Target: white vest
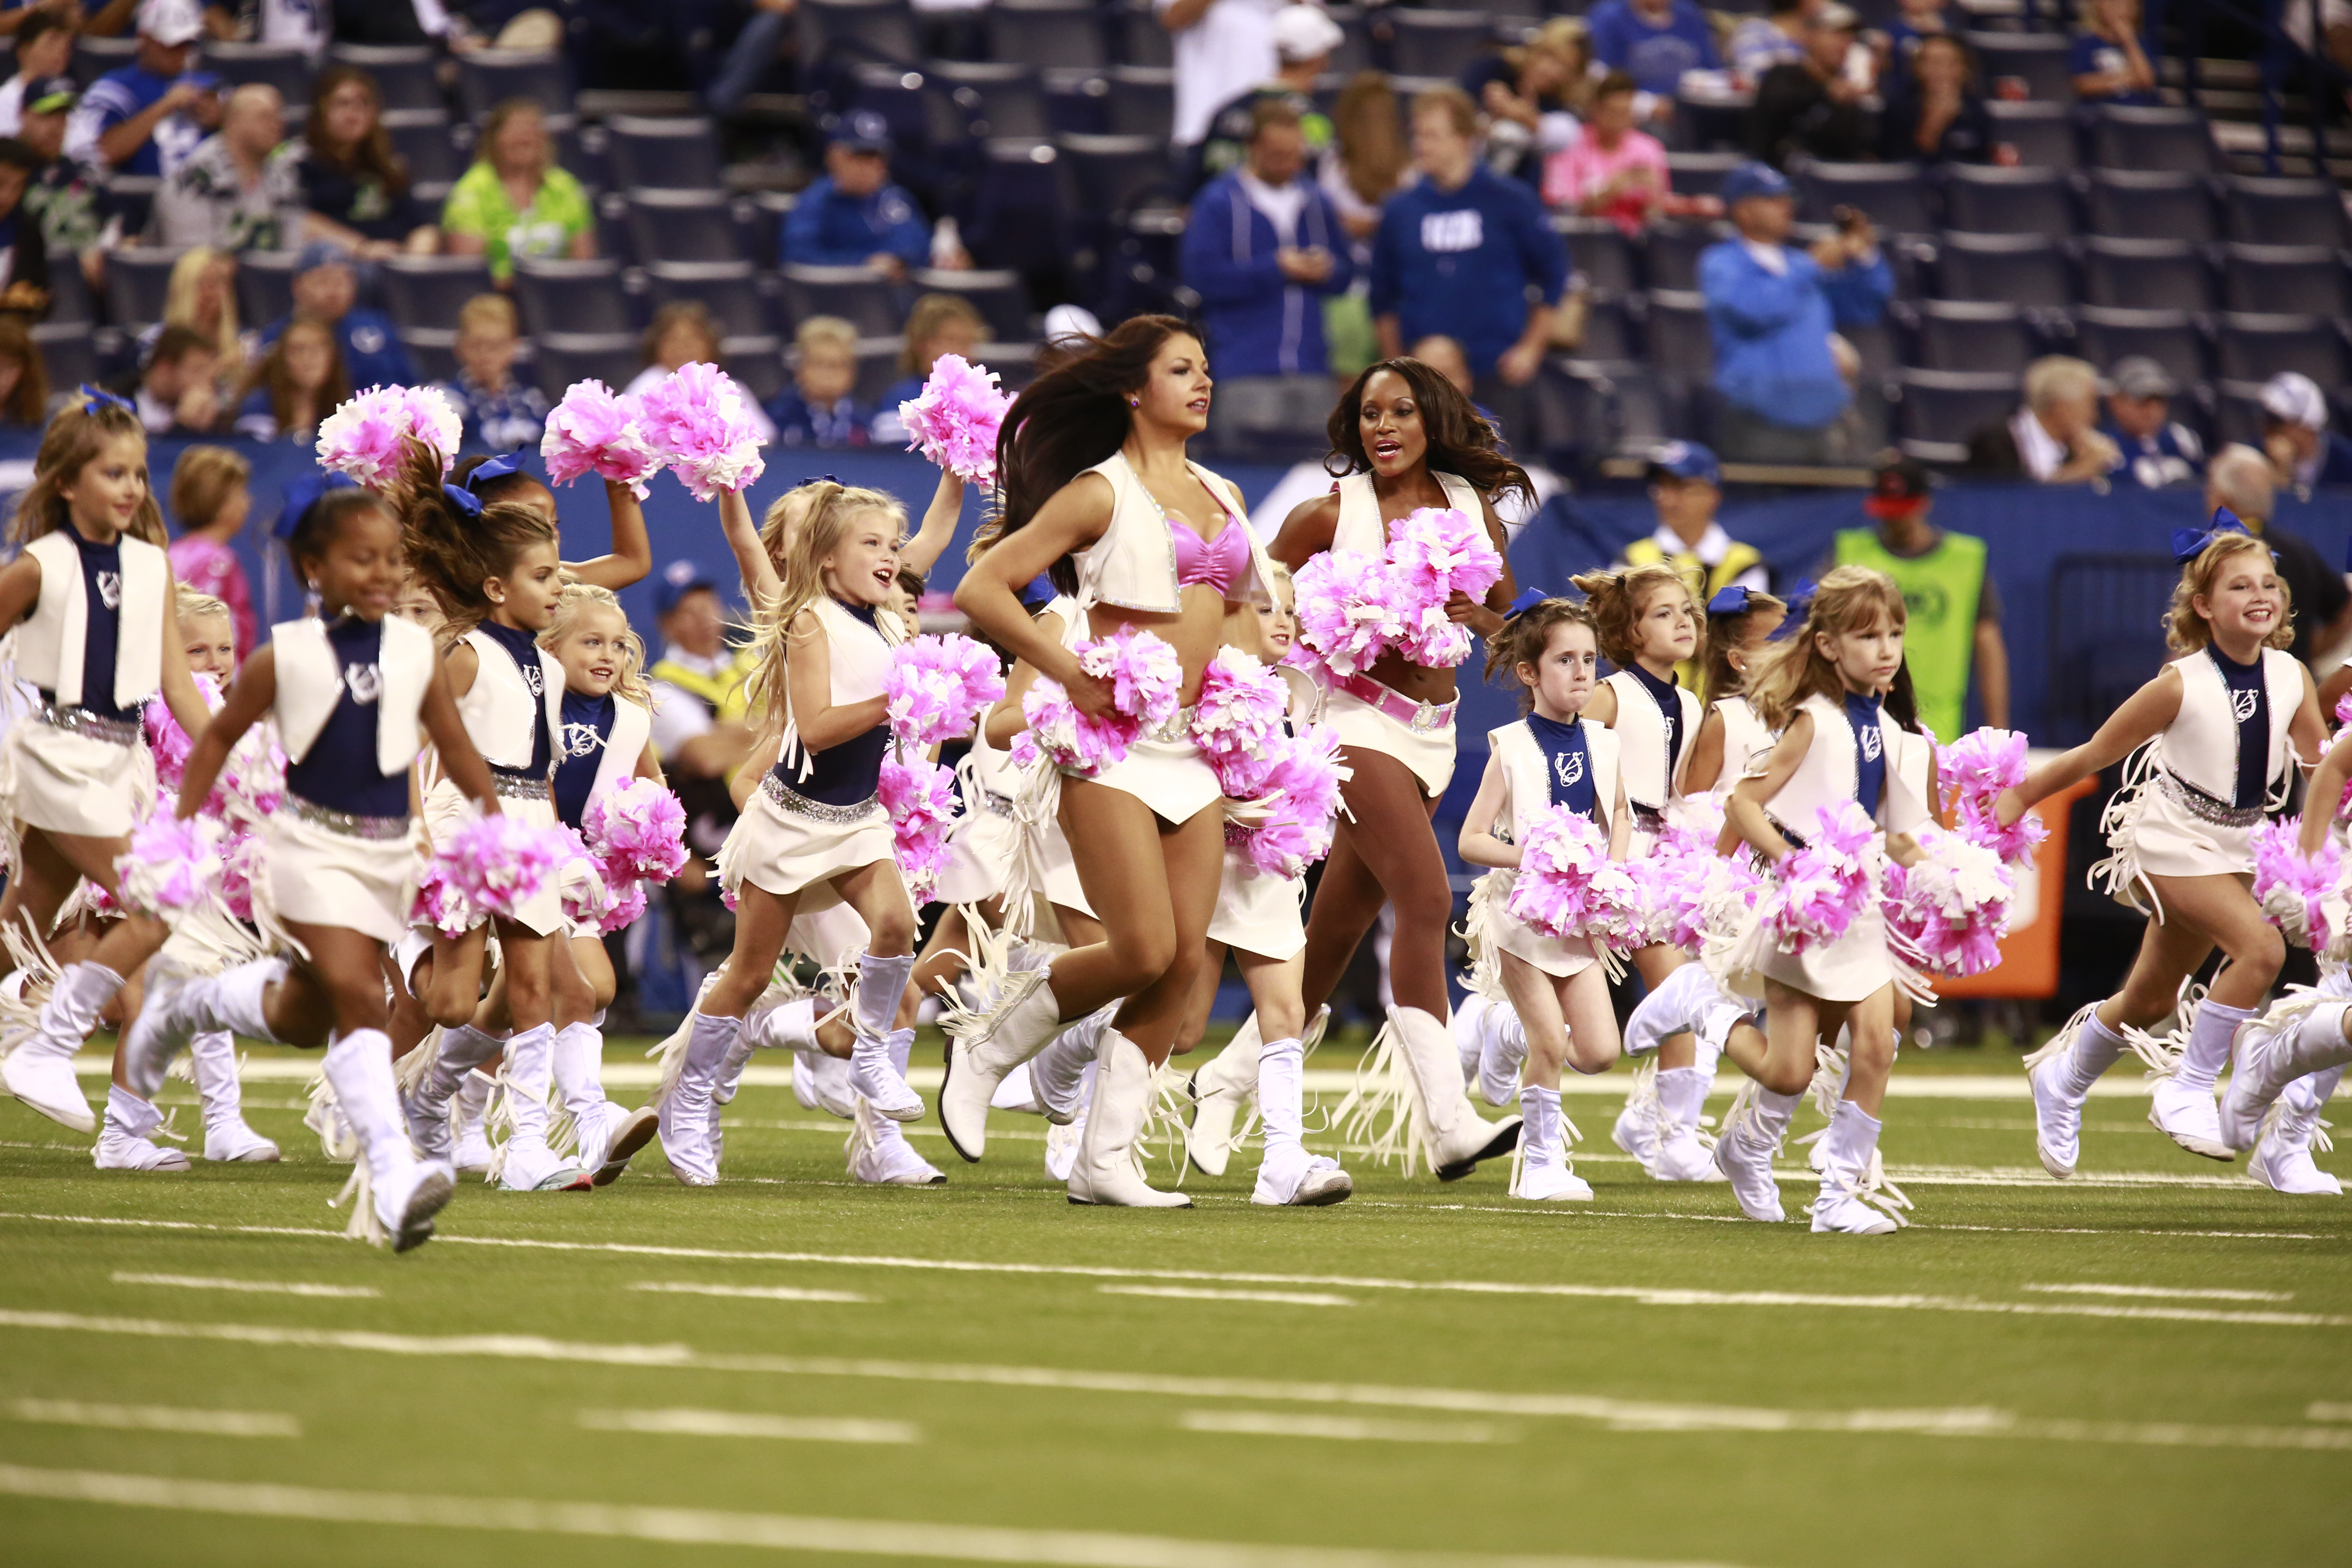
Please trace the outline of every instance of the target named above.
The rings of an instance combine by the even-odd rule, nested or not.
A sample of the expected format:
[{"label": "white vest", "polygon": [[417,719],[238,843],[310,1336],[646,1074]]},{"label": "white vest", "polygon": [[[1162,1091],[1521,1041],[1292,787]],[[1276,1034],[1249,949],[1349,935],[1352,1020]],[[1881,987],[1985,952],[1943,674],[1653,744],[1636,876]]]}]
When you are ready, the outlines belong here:
[{"label": "white vest", "polygon": [[[1498,760],[1505,786],[1504,815],[1511,825],[1515,842],[1525,845],[1535,816],[1551,805],[1547,755],[1525,719],[1489,731],[1489,747]],[[1588,723],[1582,726],[1591,767],[1596,805],[1594,819],[1605,836],[1612,830],[1609,814],[1613,808],[1620,780],[1620,749],[1617,737],[1605,728]]]},{"label": "white vest", "polygon": [[[1331,546],[1332,551],[1352,551],[1385,558],[1388,546],[1387,526],[1382,517],[1370,472],[1346,475],[1336,482],[1339,504]],[[1433,472],[1452,507],[1483,527],[1485,512],[1480,494],[1467,480],[1450,473]]]},{"label": "white vest", "polygon": [[592,800],[634,775],[649,739],[651,713],[645,705],[615,694],[614,721],[598,763],[596,772],[587,799]]},{"label": "white vest", "polygon": [[[346,672],[335,658],[324,621],[312,617],[274,626],[271,632],[276,690],[272,710],[285,751],[290,762],[304,761],[346,690]],[[377,771],[387,777],[403,773],[419,753],[421,705],[431,679],[436,657],[431,634],[409,621],[389,615],[383,618],[379,661],[381,686],[377,700]]]},{"label": "white vest", "polygon": [[[1721,771],[1709,788],[1720,787],[1745,775],[1749,760],[1770,748],[1774,737],[1746,696],[1738,695],[1716,700],[1710,707],[1721,717],[1723,728]],[[1687,793],[1689,785],[1678,778],[1678,788]],[[1687,763],[1691,748],[1685,748],[1684,762]]]},{"label": "white vest", "polygon": [[[1818,694],[1806,698],[1798,710],[1813,717],[1813,735],[1805,758],[1766,807],[1773,819],[1788,831],[1809,841],[1818,835],[1817,811],[1857,799],[1857,734],[1842,704]],[[1899,773],[1890,757],[1887,776],[1894,781]],[[1890,786],[1889,798],[1898,792]],[[1881,724],[1882,737],[1889,728]]]},{"label": "white vest", "polygon": [[[513,773],[530,769],[534,743],[533,699],[517,662],[498,640],[478,627],[462,640],[478,653],[478,673],[469,689],[457,700],[458,714],[471,740],[487,763]],[[551,742],[562,731],[561,703],[565,679],[561,665],[551,652],[538,647],[541,682],[541,698]]]},{"label": "white vest", "polygon": [[[2238,728],[2221,671],[2207,651],[2202,650],[2173,661],[2183,687],[2179,711],[2157,742],[2158,764],[2182,781],[2221,803],[2230,804],[2235,795]],[[2266,796],[2278,791],[2286,774],[2287,735],[2303,697],[2302,668],[2289,653],[2266,647],[2262,656],[2263,679],[2268,695],[2270,732],[2264,769]]]},{"label": "white vest", "polygon": [[[88,622],[87,593],[78,546],[68,530],[56,530],[31,542],[23,552],[41,566],[37,603],[17,631],[16,655],[16,678],[52,693],[60,706],[80,705],[86,699],[83,665]],[[118,540],[122,579],[117,614],[116,667],[113,672],[113,707],[135,710],[161,689],[163,625],[171,574],[163,550],[126,534]]]},{"label": "white vest", "polygon": [[[1096,542],[1074,556],[1078,574],[1078,600],[1083,606],[1097,603],[1150,614],[1177,614],[1181,607],[1174,547],[1166,513],[1121,452],[1087,471],[1104,476],[1114,490],[1111,521]],[[1187,467],[1227,514],[1226,528],[1239,527],[1250,548],[1251,570],[1247,580],[1234,584],[1234,595],[1260,606],[1271,603],[1272,565],[1227,481],[1198,465],[1188,462]]]},{"label": "white vest", "polygon": [[[1617,715],[1611,728],[1619,734],[1629,803],[1663,813],[1672,797],[1670,781],[1678,775],[1681,758],[1667,756],[1668,731],[1666,718],[1639,677],[1629,670],[1620,670],[1602,682],[1617,693]],[[1687,688],[1675,687],[1682,724],[1682,756],[1686,756],[1696,736],[1700,716],[1698,700]]]},{"label": "white vest", "polygon": [[[884,694],[897,644],[905,638],[904,629],[897,616],[877,606],[875,627],[865,625],[829,595],[821,595],[810,606],[828,641],[829,703],[837,706],[864,701]],[[805,778],[814,768],[814,754],[799,746],[796,720],[791,715],[789,689],[785,691],[786,728],[777,753],[779,763],[789,761],[796,750],[802,753],[800,776]]]},{"label": "white vest", "polygon": [[1889,784],[1887,808],[1885,819],[1891,831],[1909,832],[1935,815],[1932,783],[1934,744],[1927,735],[1911,732],[1890,721],[1880,726],[1887,748]]}]

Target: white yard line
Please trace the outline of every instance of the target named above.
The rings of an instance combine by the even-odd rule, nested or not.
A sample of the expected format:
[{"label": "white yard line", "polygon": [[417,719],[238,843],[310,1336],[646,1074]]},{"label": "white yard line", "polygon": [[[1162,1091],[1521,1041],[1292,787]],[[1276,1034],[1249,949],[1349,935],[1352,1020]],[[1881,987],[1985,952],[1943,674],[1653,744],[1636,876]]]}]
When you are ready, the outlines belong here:
[{"label": "white yard line", "polygon": [[[1351,1207],[1494,1214],[1534,1220],[1570,1223],[1594,1218],[1660,1219],[1743,1226],[1755,1223],[1736,1213],[1696,1213],[1678,1211],[1613,1211],[1573,1205],[1528,1204],[1416,1204],[1359,1197],[1349,1200]],[[2235,1231],[2186,1228],[1981,1226],[1913,1219],[1907,1228],[1928,1232],[1943,1231],[2009,1235],[2070,1235],[2092,1237],[2152,1237],[2200,1239],[2324,1241],[2340,1239],[2315,1233]]]},{"label": "white yard line", "polygon": [[2318,1422],[2352,1422],[2352,1403],[2330,1402],[2313,1402],[2306,1410],[2306,1419]]},{"label": "white yard line", "polygon": [[1507,1440],[1491,1425],[1481,1423],[1440,1423],[1373,1420],[1341,1417],[1302,1416],[1255,1411],[1190,1411],[1181,1414],[1178,1424],[1182,1430],[1200,1433],[1408,1443],[1484,1444]]},{"label": "white yard line", "polygon": [[1722,1564],[1580,1557],[1411,1552],[1203,1541],[1099,1531],[1037,1530],[467,1496],[372,1492],[0,1465],[0,1494],[110,1506],[375,1526],[407,1526],[799,1552],[1083,1568],[1722,1568]]},{"label": "white yard line", "polygon": [[1346,1307],[1357,1304],[1351,1298],[1323,1293],[1107,1284],[1097,1288],[1103,1294],[1183,1300],[1262,1303],[1318,1307]]},{"label": "white yard line", "polygon": [[115,1271],[110,1277],[112,1283],[260,1294],[278,1294],[312,1298],[352,1299],[379,1299],[383,1291],[373,1287],[254,1280],[169,1274]]},{"label": "white yard line", "polygon": [[195,1409],[18,1397],[0,1402],[0,1414],[16,1422],[236,1437],[299,1437],[300,1425],[293,1416],[275,1413]]},{"label": "white yard line", "polygon": [[2153,1299],[2179,1299],[2216,1300],[2284,1302],[2293,1300],[2292,1292],[2220,1289],[2157,1287],[2097,1283],[2026,1283],[2020,1288],[2027,1292]]},{"label": "white yard line", "polygon": [[862,1304],[870,1302],[873,1298],[851,1292],[784,1287],[749,1287],[686,1282],[640,1281],[627,1287],[634,1291],[798,1302]]},{"label": "white yard line", "polygon": [[583,1429],[658,1435],[890,1445],[919,1443],[920,1428],[910,1423],[876,1419],[789,1417],[764,1414],[693,1409],[651,1409],[644,1410],[582,1410],[577,1421]]}]

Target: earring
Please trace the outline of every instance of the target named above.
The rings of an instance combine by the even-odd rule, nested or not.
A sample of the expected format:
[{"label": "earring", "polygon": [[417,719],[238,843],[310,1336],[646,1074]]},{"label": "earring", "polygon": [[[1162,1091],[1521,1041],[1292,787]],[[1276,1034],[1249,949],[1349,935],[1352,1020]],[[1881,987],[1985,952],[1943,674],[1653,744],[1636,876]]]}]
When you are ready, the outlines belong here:
[{"label": "earring", "polygon": [[320,618],[322,609],[322,597],[316,581],[306,579],[304,584],[305,591],[305,618]]},{"label": "earring", "polygon": [[1139,398],[1135,396],[1130,396],[1128,400],[1131,408],[1139,408]]}]

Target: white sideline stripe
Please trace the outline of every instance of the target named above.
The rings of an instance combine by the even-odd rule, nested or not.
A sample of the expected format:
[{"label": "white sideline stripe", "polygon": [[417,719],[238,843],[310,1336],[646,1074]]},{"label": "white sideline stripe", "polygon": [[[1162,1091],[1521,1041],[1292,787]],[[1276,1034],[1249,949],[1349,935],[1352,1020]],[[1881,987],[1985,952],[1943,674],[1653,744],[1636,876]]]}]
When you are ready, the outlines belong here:
[{"label": "white sideline stripe", "polygon": [[2307,1407],[2306,1419],[2315,1421],[2352,1422],[2352,1403],[2315,1402]]},{"label": "white sideline stripe", "polygon": [[1379,1441],[1416,1443],[1486,1444],[1502,1440],[1496,1427],[1485,1423],[1425,1423],[1292,1415],[1252,1411],[1187,1411],[1179,1415],[1179,1427],[1191,1432],[1288,1437],[1307,1437],[1348,1441]]},{"label": "white sideline stripe", "polygon": [[239,1437],[299,1437],[301,1427],[294,1416],[275,1413],[194,1409],[18,1397],[0,1405],[0,1411],[17,1422]]},{"label": "white sideline stripe", "polygon": [[417,1526],[803,1552],[1087,1568],[1725,1568],[1725,1564],[1556,1556],[1420,1552],[1189,1540],[1109,1532],[1019,1529],[493,1498],[357,1491],[0,1465],[0,1493],[48,1500],[258,1518],[299,1519],[352,1524]]},{"label": "white sideline stripe", "polygon": [[684,1282],[637,1281],[627,1288],[634,1291],[803,1302],[865,1304],[873,1299],[851,1292],[784,1287],[747,1287]]},{"label": "white sideline stripe", "polygon": [[1357,1304],[1350,1298],[1330,1294],[1264,1290],[1234,1290],[1177,1287],[1107,1284],[1097,1287],[1099,1293],[1118,1295],[1187,1300],[1266,1303],[1321,1307],[1344,1307]]},{"label": "white sideline stripe", "polygon": [[115,1271],[110,1277],[112,1283],[317,1298],[352,1299],[380,1299],[383,1291],[373,1287],[252,1280],[169,1274]]},{"label": "white sideline stripe", "polygon": [[[1738,1214],[1667,1211],[1611,1211],[1568,1205],[1444,1204],[1410,1204],[1388,1200],[1353,1198],[1349,1201],[1353,1208],[1387,1208],[1442,1212],[1469,1212],[1510,1215],[1526,1219],[1571,1223],[1592,1218],[1664,1219],[1740,1226],[1755,1224]],[[1927,1232],[1946,1231],[2011,1235],[2074,1235],[2098,1237],[2157,1237],[2173,1238],[2317,1241],[2337,1239],[2314,1233],[2077,1226],[1998,1226],[1914,1220],[1906,1228]]]},{"label": "white sideline stripe", "polygon": [[2028,1283],[2020,1288],[2028,1292],[2141,1298],[2283,1302],[2293,1300],[2292,1292],[2218,1289],[2171,1288],[2093,1283]]},{"label": "white sideline stripe", "polygon": [[74,1331],[142,1337],[436,1358],[481,1357],[661,1369],[1024,1388],[1180,1398],[1391,1407],[1590,1421],[1623,1432],[1689,1431],[1992,1436],[2147,1445],[2352,1450],[2352,1429],[2327,1427],[2193,1426],[2178,1423],[2091,1422],[2026,1416],[1994,1408],[1798,1410],[1630,1400],[1591,1395],[1243,1379],[1018,1366],[836,1358],[703,1353],[683,1344],[602,1344],[517,1334],[436,1337],[219,1323],[188,1323],[0,1310],[0,1327]]},{"label": "white sideline stripe", "polygon": [[[2054,1190],[2062,1186],[2039,1167],[1889,1166],[1886,1176],[1899,1184],[1988,1187],[2038,1187]],[[2170,1188],[2267,1193],[2271,1191],[2247,1174],[2193,1174],[2161,1172],[2079,1172],[2062,1185],[2067,1188],[2144,1189]],[[1793,1178],[1801,1172],[1807,1178],[1819,1179],[1803,1167],[1792,1164],[1779,1168]]]},{"label": "white sideline stripe", "polygon": [[[561,1241],[540,1238],[449,1236],[439,1238],[448,1243],[544,1250],[719,1260],[809,1264],[982,1274],[1164,1281],[1214,1286],[1304,1287],[1630,1300],[1646,1306],[1790,1307],[1955,1311],[1963,1313],[2143,1319],[2306,1328],[2352,1327],[2351,1316],[2079,1303],[2026,1303],[1919,1294],[1851,1295],[1780,1291],[1726,1292],[1674,1287],[1465,1280],[1417,1280],[1379,1277],[1272,1274],[906,1258],[885,1255],[843,1255],[666,1247],[646,1244]],[[193,1225],[192,1228],[343,1239],[341,1230]],[[0,1218],[73,1219],[75,1217],[0,1213]],[[178,1227],[192,1222],[99,1221]],[[11,1314],[0,1313],[0,1327],[11,1321]]]},{"label": "white sideline stripe", "polygon": [[761,1438],[863,1444],[913,1444],[920,1441],[919,1428],[911,1423],[875,1419],[790,1417],[761,1414],[692,1409],[584,1410],[578,1413],[578,1425],[589,1430],[738,1438]]}]

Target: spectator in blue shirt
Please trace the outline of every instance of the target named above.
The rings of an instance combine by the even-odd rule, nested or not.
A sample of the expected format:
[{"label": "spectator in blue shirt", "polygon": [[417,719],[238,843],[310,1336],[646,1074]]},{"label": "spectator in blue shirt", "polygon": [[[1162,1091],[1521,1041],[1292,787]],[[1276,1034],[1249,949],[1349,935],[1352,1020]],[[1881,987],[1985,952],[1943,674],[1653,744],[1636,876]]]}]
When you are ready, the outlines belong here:
[{"label": "spectator in blue shirt", "polygon": [[766,409],[779,445],[834,449],[868,446],[872,412],[856,400],[857,334],[852,323],[835,317],[815,316],[803,321],[796,332],[793,381]]},{"label": "spectator in blue shirt", "polygon": [[782,222],[780,247],[781,258],[787,263],[837,266],[873,265],[900,280],[909,269],[928,265],[930,247],[929,228],[908,191],[888,179],[892,143],[884,117],[868,110],[844,115],[833,133],[825,152],[826,174],[809,184]]},{"label": "spectator in blue shirt", "polygon": [[2106,418],[2099,427],[2119,450],[2124,462],[2114,477],[2116,483],[2132,482],[2151,489],[2192,482],[2200,477],[2205,465],[2200,439],[2191,429],[2169,419],[2169,400],[2179,388],[2161,364],[2148,356],[2132,355],[2117,361],[2107,376]]},{"label": "spectator in blue shirt", "polygon": [[2124,105],[2153,105],[2158,102],[2155,72],[2139,37],[2141,22],[2139,0],[2091,0],[2084,13],[2084,26],[2074,36],[2069,54],[2069,65],[2078,100]]},{"label": "spectator in blue shirt", "polygon": [[1832,433],[1853,399],[1832,343],[1836,325],[1874,322],[1892,293],[1892,275],[1868,224],[1859,219],[1804,252],[1785,244],[1793,226],[1793,188],[1784,174],[1761,163],[1748,163],[1728,174],[1720,192],[1738,235],[1709,247],[1700,258],[1699,275],[1716,348],[1716,388],[1721,398],[1716,447],[1726,460],[1820,463],[1832,456]]},{"label": "spectator in blue shirt", "polygon": [[1568,250],[1528,186],[1486,169],[1475,157],[1476,110],[1466,94],[1450,85],[1416,95],[1411,115],[1412,153],[1422,178],[1386,203],[1374,240],[1370,300],[1381,358],[1400,357],[1408,343],[1439,333],[1459,342],[1475,377],[1475,400],[1492,409],[1513,429],[1526,431],[1524,390],[1538,371],[1569,271]]},{"label": "spectator in blue shirt", "polygon": [[[1298,113],[1286,104],[1271,100],[1256,106],[1243,165],[1212,180],[1194,199],[1182,246],[1182,276],[1202,300],[1202,322],[1218,379],[1303,376],[1323,380],[1329,373],[1322,320],[1324,298],[1346,291],[1353,273],[1343,230],[1328,198],[1304,174],[1307,150]],[[1318,392],[1328,402],[1328,387]]]},{"label": "spectator in blue shirt", "polygon": [[1685,73],[1696,69],[1717,70],[1723,68],[1709,25],[1701,8],[1691,0],[1604,0],[1589,13],[1588,20],[1594,58],[1607,68],[1629,73],[1642,90],[1671,100]]},{"label": "spectator in blue shirt", "polygon": [[2292,371],[2274,377],[2263,386],[2261,401],[2264,417],[2263,449],[2278,471],[2281,482],[2306,498],[2314,487],[2352,487],[2352,440],[2328,428],[2329,412],[2326,396],[2311,378]]},{"label": "spectator in blue shirt", "polygon": [[412,363],[391,319],[377,310],[356,307],[357,283],[347,251],[331,242],[317,241],[305,247],[299,257],[293,281],[294,310],[264,329],[260,340],[264,347],[275,342],[292,316],[308,316],[327,324],[337,338],[343,368],[354,391],[378,385],[414,384],[416,379]]},{"label": "spectator in blue shirt", "polygon": [[205,31],[195,0],[143,0],[138,13],[138,50],[132,64],[101,75],[84,93],[68,126],[68,152],[115,173],[158,178],[171,174],[220,122],[223,106],[216,79],[187,74],[195,44]]},{"label": "spectator in blue shirt", "polygon": [[509,451],[520,447],[538,447],[550,406],[543,393],[515,376],[514,366],[520,347],[520,323],[515,305],[505,295],[488,293],[470,299],[459,311],[455,350],[461,368],[456,379],[438,385],[462,413],[461,444],[469,450]]}]

